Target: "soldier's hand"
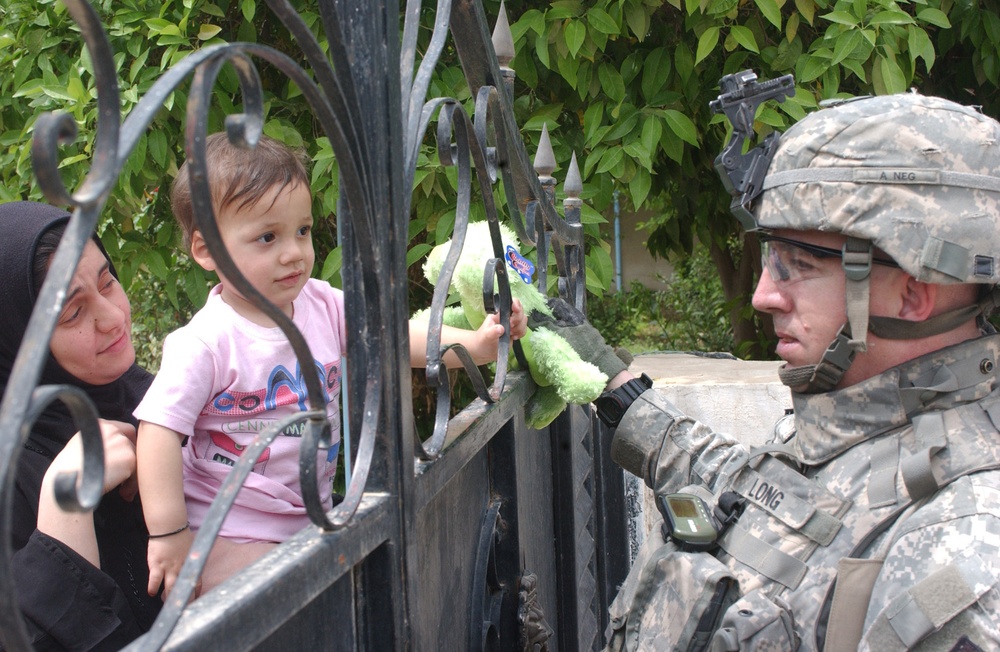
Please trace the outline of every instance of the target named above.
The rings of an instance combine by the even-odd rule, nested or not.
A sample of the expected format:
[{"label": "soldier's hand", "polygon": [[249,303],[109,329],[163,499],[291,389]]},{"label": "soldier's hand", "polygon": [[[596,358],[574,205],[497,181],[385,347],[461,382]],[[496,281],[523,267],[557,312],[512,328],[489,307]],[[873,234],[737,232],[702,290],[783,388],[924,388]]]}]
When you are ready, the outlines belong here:
[{"label": "soldier's hand", "polygon": [[589,323],[583,313],[561,298],[550,298],[547,303],[553,314],[553,318],[538,311],[533,311],[529,317],[528,324],[531,329],[545,328],[563,337],[582,359],[593,364],[610,379],[626,369],[631,361],[631,355],[625,348],[617,351],[607,344],[600,332]]}]

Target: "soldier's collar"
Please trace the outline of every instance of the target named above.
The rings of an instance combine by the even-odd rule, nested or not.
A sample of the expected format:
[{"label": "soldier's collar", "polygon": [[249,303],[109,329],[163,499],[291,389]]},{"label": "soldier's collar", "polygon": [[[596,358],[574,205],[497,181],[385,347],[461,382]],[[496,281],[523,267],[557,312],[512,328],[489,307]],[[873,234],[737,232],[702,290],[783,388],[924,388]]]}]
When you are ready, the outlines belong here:
[{"label": "soldier's collar", "polygon": [[790,443],[803,463],[810,465],[821,464],[862,441],[907,424],[914,414],[934,410],[943,410],[985,397],[997,383],[997,363],[1000,356],[1000,335],[989,335],[934,352],[908,362],[847,388],[819,394],[792,393],[797,433]]}]

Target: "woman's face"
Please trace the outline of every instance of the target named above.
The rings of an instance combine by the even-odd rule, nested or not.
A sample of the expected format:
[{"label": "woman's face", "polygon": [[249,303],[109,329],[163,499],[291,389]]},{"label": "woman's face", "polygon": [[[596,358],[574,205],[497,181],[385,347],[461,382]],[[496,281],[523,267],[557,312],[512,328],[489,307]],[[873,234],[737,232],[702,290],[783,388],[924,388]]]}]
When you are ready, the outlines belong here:
[{"label": "woman's face", "polygon": [[67,298],[54,330],[50,344],[50,349],[55,360],[70,374],[91,385],[104,385],[116,380],[134,363],[135,353],[131,337],[131,321],[130,304],[121,286],[110,270],[109,263],[95,243],[89,241],[67,292]]}]

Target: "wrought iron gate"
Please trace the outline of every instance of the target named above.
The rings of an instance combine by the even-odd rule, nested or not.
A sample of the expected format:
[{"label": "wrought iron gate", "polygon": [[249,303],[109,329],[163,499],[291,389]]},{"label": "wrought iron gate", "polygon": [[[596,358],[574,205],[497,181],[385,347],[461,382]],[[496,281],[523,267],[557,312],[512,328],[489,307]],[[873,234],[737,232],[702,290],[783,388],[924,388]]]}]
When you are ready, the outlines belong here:
[{"label": "wrought iron gate", "polygon": [[[276,66],[299,86],[334,147],[341,175],[339,209],[344,232],[344,288],[347,302],[349,419],[357,444],[352,477],[344,502],[325,514],[315,491],[305,493],[314,524],[243,574],[184,608],[235,489],[252,469],[254,447],[241,458],[200,532],[178,584],[151,632],[128,649],[259,650],[365,649],[600,649],[609,604],[629,564],[622,474],[608,458],[609,433],[596,425],[588,408],[572,407],[544,432],[526,428],[523,407],[535,388],[526,373],[506,373],[504,343],[493,387],[486,387],[474,365],[466,364],[481,397],[448,420],[450,399],[438,341],[446,293],[434,296],[427,380],[438,392],[438,418],[433,437],[422,443],[414,434],[407,341],[406,249],[412,185],[420,143],[435,118],[441,162],[457,165],[460,187],[454,241],[464,240],[474,182],[478,184],[495,235],[498,220],[513,227],[522,241],[536,245],[543,290],[549,254],[556,260],[559,293],[582,309],[585,291],[578,169],[570,164],[562,217],[556,212],[553,154],[543,149],[531,164],[512,112],[513,44],[502,13],[492,38],[479,0],[438,0],[430,47],[419,61],[416,49],[420,1],[318,0],[330,51],[327,57],[288,1],[268,0],[270,8],[296,39],[310,71],[265,45],[235,43],[198,50],[165,74],[127,117],[120,121],[113,59],[97,15],[84,0],[64,0],[79,27],[93,59],[101,114],[91,174],[75,193],[63,188],[57,172],[57,141],[72,126],[67,119],[48,115],[37,124],[33,155],[40,183],[53,204],[73,207],[74,214],[39,301],[54,300],[71,275],[125,160],[167,96],[180,84],[190,82],[186,148],[195,169],[203,173],[207,104],[219,69],[228,63],[238,72],[246,113],[228,119],[229,133],[253,143],[262,129],[262,102],[255,60]],[[5,567],[0,575],[0,643],[12,650],[28,648],[9,575],[10,533],[9,494],[24,424],[41,401],[73,399],[59,390],[48,397],[6,394],[0,412],[0,488],[4,493],[0,529]],[[431,72],[447,42],[457,49],[476,107],[471,117],[451,98],[427,98]],[[37,385],[56,315],[34,314],[10,386]],[[311,411],[300,413],[305,460],[329,437],[318,378],[308,378]],[[197,220],[216,257],[225,260],[203,181],[195,185]],[[502,263],[487,275],[487,296],[499,295],[501,316],[508,318],[510,298]],[[93,458],[99,454],[99,434],[85,430],[85,484],[101,481]],[[312,360],[307,346],[290,321],[276,318],[301,360]],[[491,202],[493,185],[501,182],[508,210],[501,217]],[[287,422],[261,434],[256,446],[265,447]],[[302,486],[317,485],[305,463]],[[235,268],[224,269],[228,278],[242,278]],[[454,259],[441,274],[450,278]]]}]

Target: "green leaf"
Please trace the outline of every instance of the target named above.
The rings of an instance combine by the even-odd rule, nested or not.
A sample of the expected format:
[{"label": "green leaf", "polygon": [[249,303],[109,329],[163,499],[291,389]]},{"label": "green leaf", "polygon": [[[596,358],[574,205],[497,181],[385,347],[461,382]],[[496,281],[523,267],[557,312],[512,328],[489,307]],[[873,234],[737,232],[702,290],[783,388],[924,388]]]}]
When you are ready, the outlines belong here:
[{"label": "green leaf", "polygon": [[[781,30],[781,11],[776,1],[774,0],[753,0],[764,16],[776,29]],[[755,52],[758,50],[752,50]]]},{"label": "green leaf", "polygon": [[551,69],[549,48],[547,35],[543,33],[536,38],[534,54],[542,65],[547,69]]},{"label": "green leaf", "polygon": [[641,114],[634,109],[631,105],[622,105],[618,120],[612,126],[611,130],[605,134],[604,141],[610,143],[617,141],[633,131],[637,125]]},{"label": "green leaf", "polygon": [[737,43],[745,49],[753,52],[759,54],[759,50],[752,32],[749,28],[734,25],[730,31],[730,35],[735,39]]},{"label": "green leaf", "polygon": [[164,280],[168,278],[170,274],[168,267],[163,257],[159,251],[153,250],[149,250],[144,258],[145,266],[159,279]]},{"label": "green leaf", "polygon": [[860,30],[851,29],[847,31],[838,38],[835,44],[831,65],[837,64],[852,55],[863,39],[863,36]]},{"label": "green leaf", "polygon": [[601,140],[596,137],[598,129],[603,125],[604,103],[598,101],[590,104],[587,108],[584,114],[584,132],[586,145],[589,146]]},{"label": "green leaf", "polygon": [[208,287],[206,287],[204,274],[199,267],[192,266],[184,276],[184,294],[186,294],[195,308],[200,308],[205,304],[205,300],[208,299]]},{"label": "green leaf", "polygon": [[162,168],[166,168],[169,149],[166,133],[161,129],[150,129],[147,133],[148,148],[154,162]]},{"label": "green leaf", "polygon": [[625,10],[625,18],[630,30],[639,42],[642,43],[650,28],[650,18],[644,7],[638,4],[628,5]]},{"label": "green leaf", "polygon": [[915,66],[917,58],[923,58],[926,69],[930,71],[935,61],[936,54],[934,48],[926,31],[916,25],[912,25],[907,27],[907,47],[910,55],[911,65]]},{"label": "green leaf", "polygon": [[[683,83],[686,85],[694,69],[695,63],[694,58],[689,48],[683,43],[679,43],[674,51],[674,65]],[[718,34],[716,34],[716,39],[718,38]]]},{"label": "green leaf", "polygon": [[[1000,18],[995,13],[985,12],[982,15],[983,25],[990,42],[993,44],[994,48],[1000,47]],[[984,59],[984,64],[987,53],[983,51]]]},{"label": "green leaf", "polygon": [[718,26],[713,26],[704,31],[699,38],[694,64],[699,63],[712,53],[719,41],[720,31]]},{"label": "green leaf", "polygon": [[664,118],[672,132],[684,141],[698,148],[697,129],[691,119],[679,111],[671,109],[667,109],[663,111]]},{"label": "green leaf", "polygon": [[806,20],[809,25],[813,25],[815,16],[816,4],[814,0],[795,0],[795,5],[797,10]]},{"label": "green leaf", "polygon": [[173,28],[176,32],[177,28],[176,25],[162,18],[151,18],[144,21],[149,30],[153,34],[160,34],[164,29]]},{"label": "green leaf", "polygon": [[595,172],[598,174],[604,173],[618,165],[622,160],[624,156],[624,150],[619,146],[614,146],[607,149],[601,159],[601,161]]},{"label": "green leaf", "polygon": [[219,34],[222,30],[222,28],[218,26],[209,24],[202,24],[197,35],[198,40],[204,41],[208,40]]},{"label": "green leaf", "polygon": [[253,22],[256,12],[256,0],[241,0],[241,10],[245,21],[249,22]]},{"label": "green leaf", "polygon": [[900,93],[906,91],[907,85],[905,75],[894,58],[882,57],[878,58],[877,66],[881,73],[882,81],[885,87],[884,92],[889,94],[896,93]]},{"label": "green leaf", "polygon": [[633,205],[636,209],[640,209],[648,196],[652,183],[651,175],[648,170],[640,168],[629,184],[629,190]]},{"label": "green leaf", "polygon": [[581,223],[585,225],[590,224],[603,224],[609,222],[605,217],[586,202],[585,201],[581,207]]},{"label": "green leaf", "polygon": [[589,178],[593,170],[602,159],[608,148],[604,145],[597,145],[591,149],[585,160],[582,175],[585,178]]},{"label": "green leaf", "polygon": [[433,248],[431,245],[424,243],[418,243],[411,248],[407,253],[407,268],[411,267],[414,263],[418,262],[426,256]]},{"label": "green leaf", "polygon": [[860,22],[856,17],[849,13],[842,11],[836,11],[823,15],[820,17],[831,22],[848,26],[853,27],[859,26]]},{"label": "green leaf", "polygon": [[625,96],[625,86],[621,74],[611,64],[603,63],[598,70],[598,75],[605,94],[611,99],[616,102],[621,102]]},{"label": "green leaf", "polygon": [[829,59],[816,56],[811,56],[807,55],[800,60],[796,67],[796,80],[803,83],[814,81],[824,74],[830,65]]},{"label": "green leaf", "polygon": [[324,262],[320,275],[321,279],[332,283],[331,279],[339,275],[342,268],[342,261],[343,251],[341,247],[336,247],[329,253]]},{"label": "green leaf", "polygon": [[642,143],[646,150],[652,154],[656,149],[662,135],[662,124],[660,119],[654,115],[648,115],[643,123],[640,138]]},{"label": "green leaf", "polygon": [[47,96],[59,100],[72,101],[76,100],[64,87],[48,85],[43,85],[41,88],[42,93]]},{"label": "green leaf", "polygon": [[[945,29],[951,28],[951,23],[945,13],[939,9],[933,8],[926,8],[917,12],[916,18],[920,21]],[[984,11],[983,16],[984,20],[988,18],[990,14]]]},{"label": "green leaf", "polygon": [[570,53],[571,57],[576,57],[586,38],[586,26],[577,20],[572,20],[567,22],[564,28],[564,35],[565,41]]},{"label": "green leaf", "polygon": [[599,32],[609,35],[618,35],[620,31],[620,27],[612,16],[599,7],[595,7],[586,12],[586,16],[589,26]]},{"label": "green leaf", "polygon": [[206,3],[201,5],[200,9],[202,12],[217,18],[225,18],[225,12],[221,8],[214,4],[210,3]]},{"label": "green leaf", "polygon": [[869,25],[889,24],[894,25],[910,24],[914,23],[913,17],[906,13],[900,10],[891,10],[876,13],[868,22]]},{"label": "green leaf", "polygon": [[578,83],[583,81],[579,75],[580,59],[573,57],[559,57],[556,62],[560,76],[569,84],[571,88],[576,88]]},{"label": "green leaf", "polygon": [[533,9],[526,12],[518,22],[519,24],[523,22],[540,37],[544,36],[546,32],[546,24],[545,15],[541,12],[535,9]]},{"label": "green leaf", "polygon": [[642,93],[647,101],[651,101],[667,83],[671,68],[671,60],[667,48],[659,47],[650,52],[645,58],[643,66],[641,84]]},{"label": "green leaf", "polygon": [[642,169],[652,169],[651,152],[644,146],[640,140],[634,140],[623,146],[623,149],[626,154],[639,163]]},{"label": "green leaf", "polygon": [[563,104],[549,104],[537,108],[529,119],[525,123],[522,129],[525,131],[541,131],[544,125],[548,124],[550,132],[553,131],[554,126],[558,124],[561,113],[563,108]]},{"label": "green leaf", "polygon": [[607,289],[614,274],[614,267],[609,253],[603,247],[590,247],[585,257],[585,265],[587,273],[587,283],[588,289],[598,294],[603,293]]}]

